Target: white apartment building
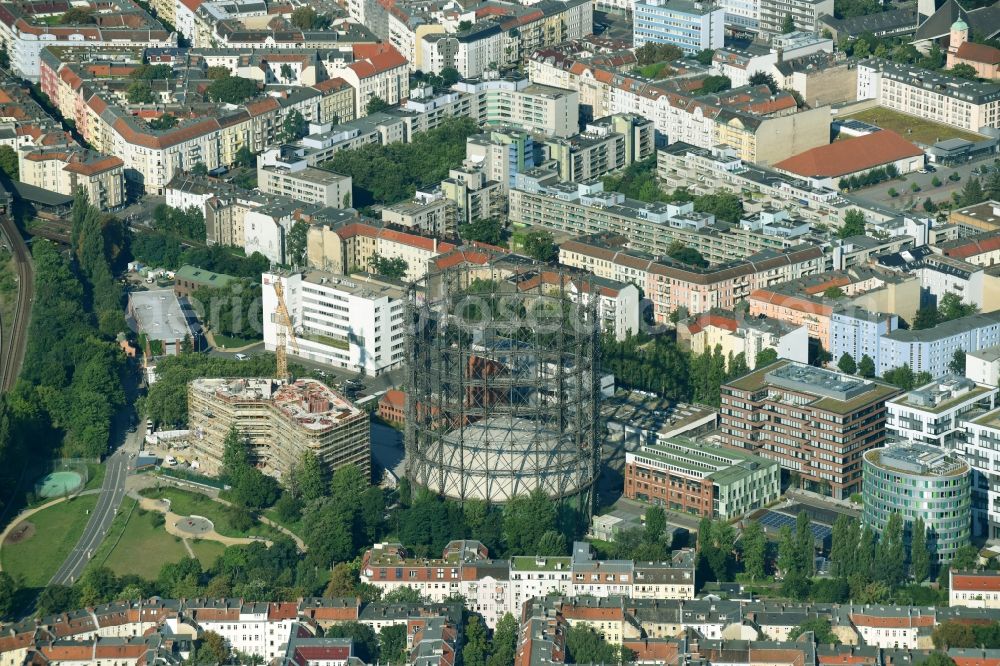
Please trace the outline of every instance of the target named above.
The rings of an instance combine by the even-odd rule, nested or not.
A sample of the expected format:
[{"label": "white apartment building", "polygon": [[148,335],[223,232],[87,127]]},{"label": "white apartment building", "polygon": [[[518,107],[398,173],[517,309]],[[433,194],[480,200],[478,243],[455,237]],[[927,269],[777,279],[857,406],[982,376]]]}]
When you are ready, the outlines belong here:
[{"label": "white apartment building", "polygon": [[946,322],[929,329],[917,330],[897,330],[881,336],[879,343],[878,375],[882,375],[888,370],[908,364],[914,373],[929,372],[933,378],[946,375],[955,351],[962,350],[966,353],[1000,345],[1000,311],[983,314],[976,314]]},{"label": "white apartment building", "polygon": [[979,386],[970,379],[951,375],[925,385],[886,402],[887,414],[886,428],[902,439],[938,446],[950,450],[962,450],[966,436],[965,419],[971,412],[979,413],[994,409],[998,390],[994,387]]},{"label": "white apartment building", "polygon": [[992,571],[961,571],[949,570],[949,607],[962,606],[970,608],[985,608],[996,609],[1000,608],[1000,572]]},{"label": "white apartment building", "polygon": [[494,628],[505,612],[520,617],[524,603],[534,598],[556,594],[569,597],[585,596],[603,598],[614,596],[639,599],[674,599],[689,600],[694,598],[694,553],[688,549],[675,552],[668,562],[634,562],[630,560],[595,560],[589,544],[581,542],[575,543],[572,556],[517,556],[507,560],[491,560],[484,546],[475,540],[449,542],[442,559],[409,559],[400,543],[378,543],[363,556],[360,576],[362,581],[377,587],[386,593],[402,587],[413,588],[430,601],[439,602],[457,594],[466,598],[466,608],[481,613],[487,626]]},{"label": "white apartment building", "polygon": [[310,166],[305,158],[297,155],[295,150],[289,146],[267,149],[258,156],[257,172],[259,189],[262,193],[285,196],[301,202],[337,208],[350,208],[352,204],[352,178]]},{"label": "white apartment building", "polygon": [[989,538],[1000,538],[1000,410],[995,410],[966,422],[966,440],[964,444],[964,459],[973,467],[972,493],[973,535]]},{"label": "white apartment building", "polygon": [[[284,289],[284,299],[294,330],[294,337],[285,334],[285,347],[288,354],[370,376],[375,376],[400,366],[405,355],[403,328],[405,292],[399,285],[362,275],[348,277],[320,271],[308,271],[289,274],[268,273],[262,274],[263,294],[263,312],[270,313],[278,311],[274,283],[281,283]],[[265,349],[274,350],[278,343],[279,326],[273,318],[265,316],[264,329]]]},{"label": "white apartment building", "polygon": [[819,32],[820,28],[818,22],[820,17],[824,15],[834,16],[834,0],[759,0],[759,33],[769,40],[784,33],[783,28],[785,17],[790,14],[793,18],[796,31],[809,32]]},{"label": "white apartment building", "polygon": [[372,98],[377,97],[390,105],[398,105],[409,96],[409,69],[407,61],[391,44],[385,43],[375,44],[353,44],[353,62],[333,63],[328,68],[328,77],[333,78],[343,78],[355,91],[355,117],[360,118],[367,115],[367,105]]},{"label": "white apartment building", "polygon": [[996,387],[1000,382],[1000,347],[992,347],[966,353],[966,377],[977,383]]},{"label": "white apartment building", "polygon": [[414,199],[390,205],[382,209],[381,218],[383,222],[405,228],[431,236],[444,237],[449,237],[454,234],[457,228],[455,220],[457,210],[452,206],[450,201],[439,192],[433,193],[418,193]]},{"label": "white apartment building", "polygon": [[498,125],[514,125],[528,132],[535,132],[549,136],[564,137],[573,136],[579,132],[579,94],[574,91],[533,84],[527,79],[503,79],[471,82],[459,82],[452,89],[478,97],[477,114],[472,118],[481,124]]},{"label": "white apartment building", "polygon": [[974,132],[986,127],[1000,127],[1000,84],[965,80],[947,74],[921,69],[913,65],[903,65],[871,57],[857,65],[857,100],[874,99],[882,106],[915,116]]},{"label": "white apartment building", "polygon": [[269,663],[284,654],[284,647],[291,633],[292,626],[298,621],[297,613],[293,613],[288,617],[270,617],[271,604],[264,602],[243,604],[239,609],[238,617],[234,618],[231,609],[214,617],[212,613],[206,611],[198,620],[199,626],[205,631],[212,631],[222,636],[233,650],[248,655],[257,655],[264,658],[264,663]]}]

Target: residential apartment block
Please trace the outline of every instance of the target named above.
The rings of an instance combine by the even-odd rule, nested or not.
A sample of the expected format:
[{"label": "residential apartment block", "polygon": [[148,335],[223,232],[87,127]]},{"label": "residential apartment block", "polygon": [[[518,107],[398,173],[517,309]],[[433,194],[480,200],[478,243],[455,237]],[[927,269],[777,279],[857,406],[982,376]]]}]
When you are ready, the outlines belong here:
[{"label": "residential apartment block", "polygon": [[650,0],[646,2],[635,2],[633,18],[633,44],[638,48],[648,43],[661,44],[670,44],[678,47],[688,54],[693,54],[704,50],[721,48],[724,44],[726,12],[724,8],[709,2],[701,2],[697,0]]},{"label": "residential apartment block", "polygon": [[480,125],[511,125],[525,131],[560,137],[568,137],[579,133],[578,92],[531,83],[528,79],[505,78],[455,83],[452,90],[476,97],[478,113],[472,116]]},{"label": "residential apartment block", "polygon": [[624,497],[664,507],[672,511],[692,514],[701,517],[728,521],[739,518],[776,500],[781,496],[780,464],[754,455],[679,438],[673,438],[642,446],[638,450],[626,452]]},{"label": "residential apartment block", "polygon": [[572,556],[516,556],[508,560],[489,560],[487,549],[479,541],[452,541],[439,559],[411,558],[399,543],[379,543],[362,556],[361,580],[387,593],[402,587],[414,588],[429,600],[447,599],[459,594],[465,598],[467,608],[482,615],[488,627],[493,628],[507,611],[518,617],[524,604],[533,598],[556,594],[571,598],[585,596],[601,598],[620,597],[635,599],[694,599],[694,552],[688,549],[676,551],[669,562],[635,562],[628,560],[595,560],[589,543],[575,542]]},{"label": "residential apartment block", "polygon": [[654,130],[651,122],[646,119],[628,115],[617,115],[603,118],[587,124],[582,133],[566,139],[547,139],[542,143],[548,159],[556,161],[561,179],[567,181],[583,181],[600,177],[608,173],[625,167],[654,155]]},{"label": "residential apartment block", "polygon": [[718,309],[713,309],[677,322],[676,329],[677,341],[696,354],[713,353],[717,347],[728,362],[742,355],[750,370],[755,368],[758,354],[767,349],[774,350],[778,357],[803,363],[808,362],[809,335],[807,327],[764,317],[750,317],[740,313]]},{"label": "residential apartment block", "polygon": [[366,479],[371,469],[368,414],[321,383],[310,379],[299,379],[292,382],[280,379],[255,378],[251,379],[196,379],[188,384],[188,406],[191,455],[208,474],[219,473],[223,464],[224,441],[233,426],[249,441],[251,458],[263,472],[280,479],[285,477],[306,452],[315,455],[323,468],[330,472],[350,464],[356,465]]},{"label": "residential apartment block", "polygon": [[948,366],[957,350],[972,352],[1000,344],[1000,310],[983,314],[976,314],[946,322],[929,329],[915,330],[897,330],[880,337],[879,375],[889,370],[907,364],[915,373],[928,372],[933,377],[939,377],[948,373]]},{"label": "residential apartment block", "polygon": [[815,33],[821,31],[822,27],[819,22],[820,16],[834,16],[834,0],[760,0],[759,33],[770,41],[783,34],[785,17],[789,15],[793,18],[795,30]]},{"label": "residential apartment block", "polygon": [[972,492],[972,507],[973,535],[992,539],[1000,537],[1000,413],[1000,412],[995,410],[969,420],[965,424],[964,458],[973,468]]},{"label": "residential apartment block", "polygon": [[993,571],[961,571],[949,570],[949,607],[959,606],[971,608],[977,608],[1000,609],[1000,573]]},{"label": "residential apartment block", "polygon": [[670,81],[651,82],[621,73],[618,68],[599,58],[584,58],[555,49],[547,49],[532,54],[528,60],[528,73],[533,82],[577,91],[580,95],[580,103],[593,118],[619,113],[635,114],[651,120],[659,136],[671,143],[680,141],[707,149],[720,145],[731,146],[742,160],[763,164],[771,164],[809,149],[829,143],[830,113],[823,107],[800,112],[791,94],[781,92],[774,96],[766,86],[745,87],[713,95],[694,95]]},{"label": "residential apartment block", "polygon": [[1000,127],[1000,84],[970,81],[942,73],[921,69],[913,65],[903,65],[884,60],[872,58],[858,64],[857,99],[875,99],[882,106],[918,117],[975,132],[987,127]]},{"label": "residential apartment block", "polygon": [[781,360],[722,386],[721,420],[722,442],[729,447],[748,450],[756,455],[778,461],[783,468],[798,475],[808,486],[843,500],[861,489],[862,475],[861,457],[865,451],[882,445],[885,441],[886,401],[899,393],[898,389],[884,384],[810,366]]},{"label": "residential apartment block", "polygon": [[276,312],[278,304],[274,286],[281,283],[293,330],[288,331],[272,317],[264,317],[264,341],[266,350],[274,350],[282,341],[288,354],[370,376],[376,376],[402,365],[404,356],[403,323],[405,293],[401,285],[383,281],[371,276],[360,274],[347,276],[312,270],[288,274],[264,273],[262,277],[264,312]]},{"label": "residential apartment block", "polygon": [[19,149],[19,180],[24,183],[63,194],[72,196],[79,188],[85,192],[89,202],[103,211],[124,205],[125,195],[123,161],[118,156],[105,156],[71,145],[50,148],[29,146]]},{"label": "residential apartment block", "polygon": [[94,15],[91,21],[65,24],[52,20],[66,9],[41,2],[5,2],[0,5],[0,40],[10,57],[10,68],[16,75],[34,82],[39,82],[42,50],[47,47],[73,46],[104,47],[119,47],[123,44],[143,48],[171,48],[177,46],[177,36],[166,29],[139,5],[131,0],[111,0],[91,7]]},{"label": "residential apartment block", "polygon": [[701,269],[629,248],[629,239],[617,233],[578,237],[560,244],[559,262],[564,265],[586,270],[597,276],[638,285],[652,305],[654,320],[660,323],[668,323],[671,313],[680,310],[694,316],[718,308],[731,311],[737,304],[746,300],[755,288],[821,272],[824,262],[822,250],[817,247],[797,246],[784,251],[766,250],[741,259],[734,259],[715,267]]},{"label": "residential apartment block", "polygon": [[908,441],[933,445],[948,450],[962,450],[966,439],[965,420],[991,410],[996,406],[997,388],[978,385],[969,378],[948,375],[886,402],[888,412],[887,428],[900,438]]},{"label": "residential apartment block", "polygon": [[584,183],[562,182],[552,170],[540,168],[518,175],[509,197],[509,218],[512,222],[551,229],[558,232],[579,235],[619,233],[630,239],[630,248],[656,255],[666,254],[672,243],[678,241],[699,251],[708,262],[716,264],[751,255],[766,249],[784,250],[795,245],[794,241],[716,223],[714,215],[694,212],[692,203],[647,203],[629,199],[617,192],[605,192],[602,181],[592,181]]},{"label": "residential apartment block", "polygon": [[337,174],[327,170],[313,167],[290,146],[267,149],[258,156],[257,175],[257,186],[262,193],[284,196],[301,202],[337,208],[349,208],[353,205],[351,177]]}]

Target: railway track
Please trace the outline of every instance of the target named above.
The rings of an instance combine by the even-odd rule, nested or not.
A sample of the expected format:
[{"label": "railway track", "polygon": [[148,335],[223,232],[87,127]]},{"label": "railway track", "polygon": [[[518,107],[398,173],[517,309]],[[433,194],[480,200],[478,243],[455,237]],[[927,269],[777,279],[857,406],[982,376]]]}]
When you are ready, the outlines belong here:
[{"label": "railway track", "polygon": [[20,371],[25,351],[27,330],[30,319],[30,310],[34,294],[33,271],[30,254],[24,241],[13,220],[8,216],[0,214],[0,229],[9,242],[17,267],[18,281],[17,299],[10,328],[10,338],[4,342],[2,359],[0,359],[0,390],[5,391],[10,389],[15,382]]}]

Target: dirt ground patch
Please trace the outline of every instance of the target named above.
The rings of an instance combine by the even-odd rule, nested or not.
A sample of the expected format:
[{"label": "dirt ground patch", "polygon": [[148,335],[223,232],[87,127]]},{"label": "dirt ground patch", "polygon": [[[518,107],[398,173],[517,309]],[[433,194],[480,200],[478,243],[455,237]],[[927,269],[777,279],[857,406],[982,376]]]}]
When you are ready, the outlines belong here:
[{"label": "dirt ground patch", "polygon": [[35,525],[29,521],[23,521],[9,533],[5,541],[5,544],[12,544],[10,545],[21,543],[33,537],[35,533]]}]

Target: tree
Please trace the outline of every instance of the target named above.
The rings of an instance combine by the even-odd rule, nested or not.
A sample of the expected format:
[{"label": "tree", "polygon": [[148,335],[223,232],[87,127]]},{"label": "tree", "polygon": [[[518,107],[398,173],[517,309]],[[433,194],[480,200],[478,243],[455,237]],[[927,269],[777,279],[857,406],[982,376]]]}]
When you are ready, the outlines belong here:
[{"label": "tree", "polygon": [[492,652],[486,666],[508,666],[514,662],[519,631],[518,621],[508,611],[498,622],[493,634]]},{"label": "tree", "polygon": [[855,573],[856,556],[859,540],[859,525],[857,521],[841,514],[835,522],[832,529],[830,558],[833,565],[833,572],[838,576],[846,579]]},{"label": "tree", "polygon": [[556,508],[541,489],[535,489],[529,496],[517,496],[505,505],[503,513],[503,536],[512,554],[532,555],[537,553],[541,537],[547,532],[554,530],[556,526]]},{"label": "tree", "polygon": [[670,62],[682,58],[684,54],[680,47],[670,44],[664,44],[648,42],[634,51],[639,65],[648,65],[663,62]]},{"label": "tree", "polygon": [[932,634],[932,640],[936,649],[941,650],[945,650],[949,648],[970,648],[976,646],[975,636],[970,625],[950,620],[941,623],[934,627]]},{"label": "tree", "polygon": [[951,372],[960,375],[964,375],[966,370],[966,352],[961,349],[956,349],[950,362],[948,367]]},{"label": "tree", "polygon": [[953,557],[951,565],[951,569],[957,571],[967,571],[974,570],[979,568],[979,553],[977,548],[972,545],[966,545],[957,549]]},{"label": "tree", "polygon": [[224,439],[224,447],[222,463],[222,475],[229,483],[234,483],[251,468],[247,438],[239,432],[233,424]]},{"label": "tree", "polygon": [[558,247],[554,244],[552,233],[544,230],[534,230],[525,234],[522,243],[525,253],[529,256],[539,261],[547,263],[554,261],[558,256]]},{"label": "tree", "polygon": [[303,116],[298,110],[292,110],[284,119],[282,125],[281,141],[288,143],[293,143],[306,134],[307,125]]},{"label": "tree", "polygon": [[356,622],[346,622],[333,625],[325,630],[324,636],[335,638],[348,638],[353,641],[354,655],[366,663],[375,663],[379,656],[379,646],[378,639],[374,631],[370,626]]},{"label": "tree", "polygon": [[975,68],[965,63],[958,63],[951,68],[948,72],[951,75],[962,79],[975,80],[978,78],[978,74]]},{"label": "tree", "polygon": [[[705,212],[713,214],[717,219],[731,223],[738,223],[744,212],[742,198],[730,192],[720,191],[713,194],[702,195],[694,198],[694,210],[698,212]],[[676,191],[674,197],[678,197]]]},{"label": "tree", "polygon": [[651,543],[660,541],[664,537],[666,528],[666,515],[662,508],[658,506],[651,506],[646,509],[644,517],[645,524],[644,537],[646,541]]},{"label": "tree", "polygon": [[789,632],[788,641],[793,641],[803,634],[809,632],[813,632],[816,643],[821,644],[840,644],[840,639],[832,630],[830,620],[818,617],[806,620]]},{"label": "tree", "polygon": [[963,206],[969,206],[985,200],[986,196],[984,191],[978,178],[973,177],[968,180],[964,186],[959,196],[959,203]]},{"label": "tree", "polygon": [[869,355],[865,354],[862,357],[858,365],[858,373],[861,377],[868,378],[873,378],[876,374],[876,368],[873,360]]},{"label": "tree", "polygon": [[754,86],[761,85],[767,85],[773,95],[779,92],[780,88],[772,74],[764,71],[759,71],[752,74],[749,79],[749,84]]},{"label": "tree", "polygon": [[230,654],[230,649],[225,639],[220,635],[213,631],[204,631],[196,645],[198,660],[194,663],[202,663],[223,664],[228,661]]},{"label": "tree", "polygon": [[289,232],[287,240],[287,250],[289,259],[292,264],[296,266],[301,266],[305,264],[309,224],[302,220],[298,220],[292,226]]},{"label": "tree", "polygon": [[745,573],[755,582],[764,578],[766,574],[766,558],[767,540],[764,531],[759,522],[753,521],[747,525],[742,534],[741,545],[742,559]]},{"label": "tree", "polygon": [[395,280],[402,280],[406,275],[409,269],[407,261],[401,257],[397,257],[389,259],[378,255],[374,255],[369,258],[369,270],[373,273]]},{"label": "tree", "polygon": [[489,653],[489,646],[485,627],[481,618],[477,615],[470,615],[465,628],[465,644],[462,651],[463,666],[486,666]]},{"label": "tree", "polygon": [[0,618],[9,618],[14,610],[15,596],[17,586],[15,582],[8,572],[0,571]]},{"label": "tree", "polygon": [[133,81],[126,90],[126,98],[129,103],[134,104],[149,104],[155,102],[155,97],[149,83],[144,81]]},{"label": "tree", "polygon": [[725,91],[730,89],[732,83],[729,77],[718,75],[709,76],[702,80],[702,87],[698,90],[699,94],[711,94]]},{"label": "tree", "polygon": [[379,646],[379,661],[390,665],[403,664],[408,661],[406,624],[399,624],[383,627],[378,634]]},{"label": "tree", "polygon": [[794,18],[791,13],[786,13],[782,22],[781,31],[784,35],[796,31],[796,26],[794,20]]},{"label": "tree", "polygon": [[912,370],[908,364],[905,364],[899,367],[888,370],[883,374],[883,379],[887,382],[907,391],[914,389],[915,376]]},{"label": "tree", "polygon": [[56,614],[77,608],[76,594],[74,589],[70,587],[56,584],[47,586],[39,595],[36,601],[37,610],[44,615]]},{"label": "tree", "polygon": [[623,658],[621,646],[609,644],[601,635],[585,625],[570,626],[566,636],[567,663],[578,664],[623,664]]},{"label": "tree", "polygon": [[709,263],[697,249],[686,245],[680,240],[672,242],[667,251],[667,255],[676,260],[689,265],[702,268],[708,267]]},{"label": "tree", "polygon": [[932,306],[925,306],[918,309],[912,323],[912,329],[917,330],[932,328],[939,323],[938,309]]},{"label": "tree", "polygon": [[258,83],[250,79],[228,75],[227,69],[227,76],[215,79],[208,87],[206,91],[209,99],[214,102],[219,102],[236,105],[243,104],[258,93]]},{"label": "tree", "polygon": [[4,145],[0,147],[0,170],[9,178],[13,180],[19,180],[19,170],[17,153],[10,146]]},{"label": "tree", "polygon": [[881,535],[876,548],[875,579],[883,583],[891,590],[898,586],[903,580],[905,576],[905,570],[906,554],[904,549],[902,516],[897,512],[892,512]]},{"label": "tree", "polygon": [[382,111],[390,107],[390,105],[379,96],[373,95],[368,101],[366,105],[366,114],[369,115]]},{"label": "tree", "polygon": [[468,224],[459,225],[459,234],[462,239],[466,241],[475,241],[485,243],[492,245],[500,245],[504,242],[505,227],[502,220],[495,218],[481,219]]},{"label": "tree", "polygon": [[858,369],[858,367],[853,357],[849,353],[845,352],[838,361],[838,369],[843,373],[852,375],[856,373]]},{"label": "tree", "polygon": [[318,15],[314,8],[310,6],[302,6],[295,9],[290,16],[290,20],[291,24],[303,30],[312,30],[317,27],[318,19]]},{"label": "tree", "polygon": [[291,481],[295,492],[307,503],[321,498],[326,495],[327,483],[323,468],[320,464],[318,458],[311,451],[305,451],[291,473]]},{"label": "tree", "polygon": [[59,25],[84,25],[97,23],[93,11],[87,7],[72,7],[61,15],[58,20]]},{"label": "tree", "polygon": [[694,57],[696,61],[703,65],[708,66],[712,64],[714,57],[715,49],[704,49],[696,53]]},{"label": "tree", "polygon": [[206,176],[208,172],[207,166],[202,161],[198,161],[192,166],[191,170],[191,174],[197,176]]},{"label": "tree", "polygon": [[962,302],[961,296],[954,292],[948,291],[942,296],[938,305],[938,316],[939,322],[945,322],[975,314],[979,310],[975,304]]},{"label": "tree", "polygon": [[462,79],[461,75],[459,71],[453,67],[443,67],[439,74],[444,85],[449,88]]},{"label": "tree", "polygon": [[911,570],[912,576],[916,583],[920,583],[927,579],[930,574],[931,561],[927,542],[925,525],[923,519],[918,516],[913,523],[911,530]]},{"label": "tree", "polygon": [[772,364],[778,360],[778,356],[777,351],[773,348],[768,347],[758,352],[755,358],[755,368],[760,368]]},{"label": "tree", "polygon": [[853,47],[852,54],[859,59],[868,57],[871,53],[871,47],[869,41],[863,38],[859,38],[854,42]]},{"label": "tree", "polygon": [[842,288],[836,286],[832,286],[824,289],[823,295],[825,298],[836,299],[844,297],[845,293]]},{"label": "tree", "polygon": [[931,652],[924,661],[919,662],[920,666],[956,666],[954,659],[944,652]]},{"label": "tree", "polygon": [[423,599],[418,591],[408,586],[401,586],[384,595],[382,601],[389,603],[412,604],[421,603]]},{"label": "tree", "polygon": [[851,209],[846,212],[844,219],[844,224],[840,229],[837,234],[839,238],[844,239],[852,236],[865,235],[866,228],[864,215],[859,209]]},{"label": "tree", "polygon": [[242,145],[237,151],[234,157],[234,163],[235,165],[249,168],[254,166],[256,162],[256,159],[255,155],[247,145]]}]

